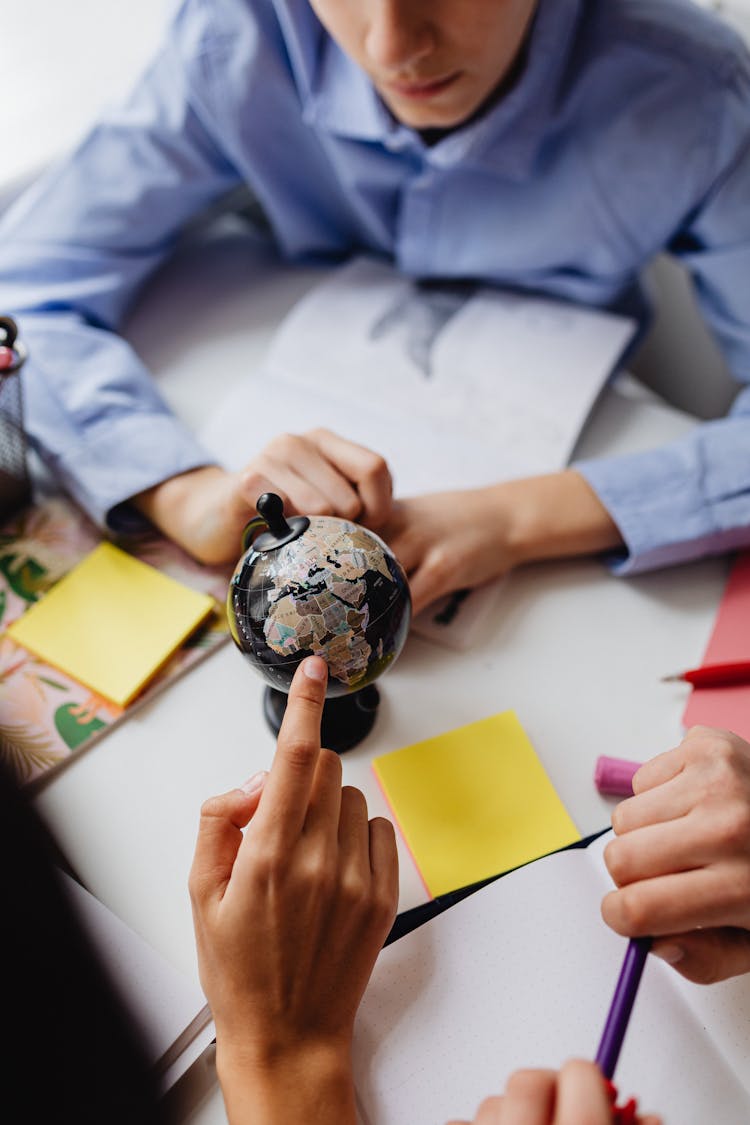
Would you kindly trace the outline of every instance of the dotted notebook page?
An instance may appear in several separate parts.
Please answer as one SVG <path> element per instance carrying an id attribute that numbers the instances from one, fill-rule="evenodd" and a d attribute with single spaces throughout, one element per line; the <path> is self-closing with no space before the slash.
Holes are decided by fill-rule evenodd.
<path id="1" fill-rule="evenodd" d="M 361 1115 L 366 1125 L 438 1125 L 452 1118 L 471 1118 L 483 1097 L 501 1092 L 510 1073 L 520 1067 L 558 1067 L 571 1056 L 594 1058 L 627 944 L 603 924 L 598 910 L 604 884 L 599 855 L 578 849 L 542 859 L 497 881 L 382 951 L 357 1020 L 354 1054 L 356 1083 Z M 687 1006 L 665 966 L 648 961 L 615 1077 L 623 1095 L 638 1094 L 642 1109 L 662 1113 L 666 1125 L 703 1125 L 720 1119 L 723 1125 L 745 1125 L 750 1119 L 750 1097 Z"/>
<path id="2" fill-rule="evenodd" d="M 700 1024 L 706 1027 L 713 1041 L 720 1050 L 739 1081 L 743 1083 L 750 1094 L 750 974 L 709 987 L 693 984 L 674 974 L 676 978 L 675 984 Z"/>

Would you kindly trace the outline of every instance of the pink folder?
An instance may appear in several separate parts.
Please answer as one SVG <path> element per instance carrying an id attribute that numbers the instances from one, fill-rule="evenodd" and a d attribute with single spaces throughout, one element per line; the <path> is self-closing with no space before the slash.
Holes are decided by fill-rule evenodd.
<path id="1" fill-rule="evenodd" d="M 738 555 L 732 567 L 719 608 L 713 631 L 704 654 L 702 664 L 708 664 L 750 659 L 750 551 Z M 725 687 L 701 687 L 693 689 L 683 717 L 683 723 L 686 728 L 698 724 L 713 726 L 731 730 L 750 740 L 750 684 Z"/>

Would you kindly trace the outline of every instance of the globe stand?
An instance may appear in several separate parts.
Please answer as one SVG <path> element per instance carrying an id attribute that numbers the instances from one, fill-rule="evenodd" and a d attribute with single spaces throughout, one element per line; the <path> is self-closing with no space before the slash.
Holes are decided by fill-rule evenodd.
<path id="1" fill-rule="evenodd" d="M 363 740 L 373 727 L 380 698 L 379 692 L 375 684 L 371 684 L 349 695 L 326 699 L 321 724 L 321 743 L 325 747 L 339 753 L 349 750 Z M 278 735 L 287 705 L 287 693 L 266 686 L 263 699 L 264 716 L 274 734 Z"/>

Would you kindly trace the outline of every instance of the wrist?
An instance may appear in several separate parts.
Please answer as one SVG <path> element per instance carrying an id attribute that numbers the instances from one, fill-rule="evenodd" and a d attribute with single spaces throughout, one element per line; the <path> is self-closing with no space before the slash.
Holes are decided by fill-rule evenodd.
<path id="1" fill-rule="evenodd" d="M 130 502 L 136 508 L 156 526 L 170 534 L 169 528 L 173 526 L 178 527 L 185 521 L 186 512 L 196 488 L 206 482 L 211 483 L 225 476 L 225 470 L 215 465 L 205 465 L 173 476 L 132 497 Z"/>
<path id="2" fill-rule="evenodd" d="M 231 1125 L 279 1125 L 313 1125 L 335 1121 L 339 1125 L 355 1125 L 356 1113 L 350 1047 L 349 1043 L 312 1043 L 283 1048 L 229 1043 L 218 1034 L 216 1060 L 217 1072 Z"/>
<path id="3" fill-rule="evenodd" d="M 218 465 L 206 465 L 174 476 L 130 498 L 132 505 L 166 536 L 178 544 L 200 561 L 209 565 L 228 561 L 223 527 L 224 511 L 222 500 L 226 492 L 225 485 L 230 474 Z"/>
<path id="4" fill-rule="evenodd" d="M 507 547 L 514 567 L 524 563 L 546 559 L 595 554 L 622 546 L 623 540 L 616 525 L 594 491 L 582 475 L 572 468 L 555 473 L 505 482 L 493 488 L 493 507 L 498 513 L 499 526 L 505 526 Z"/>

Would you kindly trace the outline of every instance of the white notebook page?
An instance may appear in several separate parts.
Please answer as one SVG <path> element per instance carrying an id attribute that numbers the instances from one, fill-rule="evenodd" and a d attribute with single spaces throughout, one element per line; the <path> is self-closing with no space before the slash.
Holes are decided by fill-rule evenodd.
<path id="1" fill-rule="evenodd" d="M 600 857 L 606 838 L 588 847 L 542 859 L 495 882 L 385 949 L 380 956 L 357 1021 L 355 1037 L 355 1077 L 362 1120 L 371 1125 L 438 1125 L 453 1118 L 471 1119 L 483 1097 L 501 1092 L 512 1070 L 528 1067 L 558 1067 L 569 1057 L 594 1058 L 626 948 L 626 943 L 601 922 L 599 904 L 610 884 Z M 713 1019 L 696 1017 L 673 970 L 652 957 L 648 959 L 614 1079 L 624 1096 L 637 1095 L 642 1110 L 662 1113 L 666 1125 L 746 1125 L 750 1116 L 750 1054 L 745 1028 L 739 1032 L 743 1043 L 730 1065 L 723 1053 L 723 1037 L 713 1037 Z M 732 1019 L 747 1020 L 741 1005 L 732 1009 Z M 746 999 L 745 981 L 738 981 L 733 990 Z"/>

